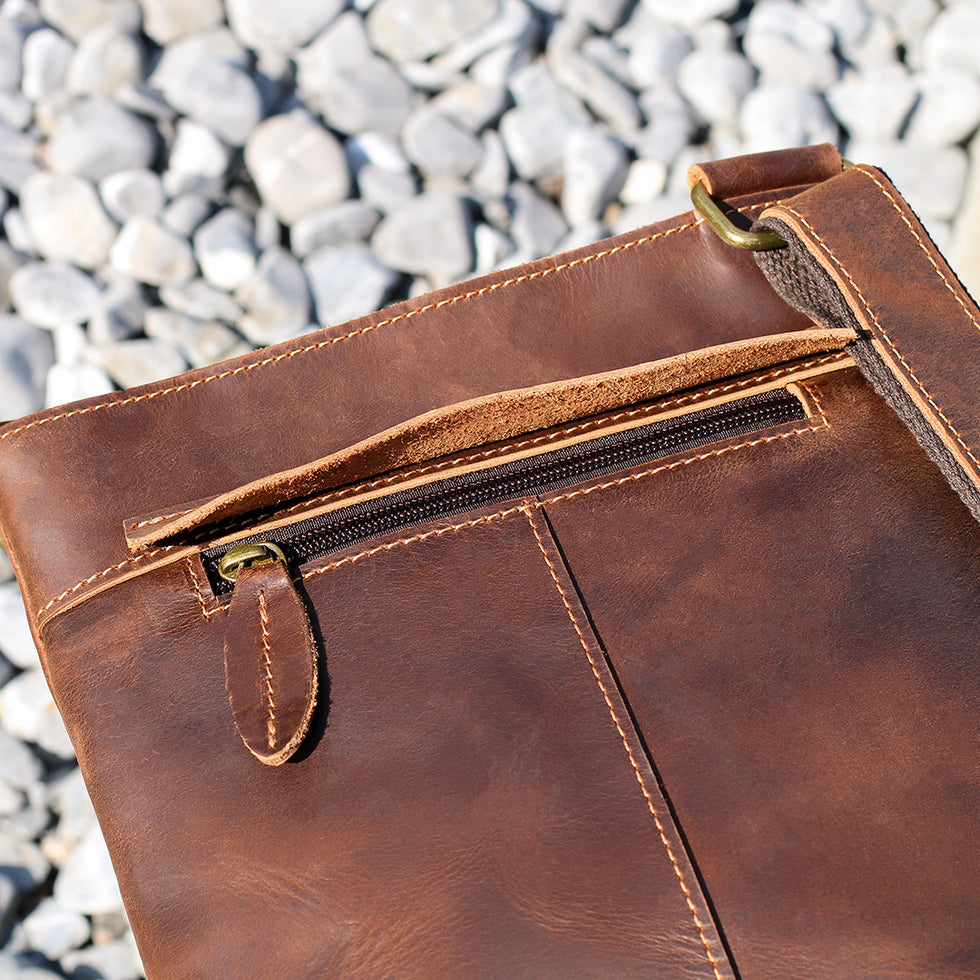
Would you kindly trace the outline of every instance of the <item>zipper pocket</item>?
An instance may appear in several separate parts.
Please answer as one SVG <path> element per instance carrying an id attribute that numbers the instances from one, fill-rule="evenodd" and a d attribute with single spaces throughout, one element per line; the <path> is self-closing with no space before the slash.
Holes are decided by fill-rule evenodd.
<path id="1" fill-rule="evenodd" d="M 282 551 L 284 565 L 294 568 L 329 554 L 378 537 L 514 499 L 551 492 L 704 445 L 807 417 L 799 398 L 786 389 L 775 389 L 686 414 L 610 433 L 476 471 L 463 473 L 357 503 L 203 551 L 200 556 L 214 595 L 219 596 L 231 592 L 235 584 L 220 573 L 219 566 L 229 551 L 257 542 L 270 542 Z"/>

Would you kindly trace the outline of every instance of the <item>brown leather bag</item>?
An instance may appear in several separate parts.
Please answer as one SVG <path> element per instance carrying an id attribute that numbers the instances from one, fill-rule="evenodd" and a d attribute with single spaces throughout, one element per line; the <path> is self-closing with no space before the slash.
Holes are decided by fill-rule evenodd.
<path id="1" fill-rule="evenodd" d="M 693 177 L 737 225 L 778 233 L 758 259 L 723 242 L 697 213 L 407 302 L 360 320 L 162 383 L 43 412 L 0 429 L 0 517 L 49 678 L 103 826 L 149 978 L 160 978 L 963 978 L 980 976 L 980 682 L 975 655 L 980 614 L 980 314 L 892 184 L 871 166 L 843 167 L 827 146 L 705 164 Z"/>

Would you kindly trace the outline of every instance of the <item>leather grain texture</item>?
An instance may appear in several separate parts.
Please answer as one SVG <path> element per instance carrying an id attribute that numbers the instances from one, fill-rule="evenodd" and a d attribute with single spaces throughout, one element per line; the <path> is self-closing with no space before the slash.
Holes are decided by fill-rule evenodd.
<path id="1" fill-rule="evenodd" d="M 980 528 L 914 438 L 841 349 L 855 329 L 821 329 L 778 297 L 754 262 L 688 215 L 614 240 L 449 289 L 291 343 L 162 383 L 42 413 L 0 429 L 0 515 L 55 700 L 65 719 L 98 814 L 150 980 L 315 980 L 348 978 L 628 980 L 963 980 L 980 976 L 980 786 L 977 773 Z M 841 175 L 836 151 L 820 148 L 708 165 L 713 189 L 748 220 L 770 212 L 800 235 L 855 315 L 857 328 L 893 355 L 896 378 L 920 392 L 924 418 L 965 461 L 979 437 L 973 307 L 883 177 L 861 168 Z M 278 562 L 244 569 L 231 598 L 215 594 L 202 556 L 217 518 L 226 539 L 305 515 L 310 494 L 389 486 L 406 468 L 427 479 L 473 455 L 504 459 L 536 440 L 571 437 L 633 416 L 683 418 L 704 406 L 777 387 L 802 406 L 795 421 L 765 422 L 538 495 L 523 492 L 480 509 L 449 510 L 287 568 Z M 881 221 L 872 256 L 860 230 Z"/>

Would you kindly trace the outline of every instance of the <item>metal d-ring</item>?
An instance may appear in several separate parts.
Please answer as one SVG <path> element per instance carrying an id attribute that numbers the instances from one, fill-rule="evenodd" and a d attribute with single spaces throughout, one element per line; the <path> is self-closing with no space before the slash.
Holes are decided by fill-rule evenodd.
<path id="1" fill-rule="evenodd" d="M 691 199 L 696 209 L 724 242 L 736 248 L 753 251 L 762 251 L 785 247 L 787 243 L 778 233 L 769 230 L 749 231 L 738 228 L 722 211 L 700 182 L 691 188 Z"/>
<path id="2" fill-rule="evenodd" d="M 277 561 L 286 564 L 286 558 L 282 550 L 272 542 L 266 541 L 258 541 L 235 545 L 225 553 L 218 565 L 218 572 L 223 579 L 230 582 L 235 582 L 239 573 L 243 568 L 263 564 L 270 564 Z"/>

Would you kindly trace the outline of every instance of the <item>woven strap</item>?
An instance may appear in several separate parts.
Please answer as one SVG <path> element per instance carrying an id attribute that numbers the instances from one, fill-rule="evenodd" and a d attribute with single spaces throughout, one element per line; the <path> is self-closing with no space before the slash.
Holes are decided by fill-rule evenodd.
<path id="1" fill-rule="evenodd" d="M 763 212 L 758 225 L 778 231 L 787 241 L 789 247 L 756 254 L 758 263 L 777 291 L 792 305 L 827 326 L 854 326 L 863 338 L 849 347 L 865 374 L 905 422 L 976 517 L 980 521 L 980 312 L 897 190 L 879 170 L 861 164 Z"/>

